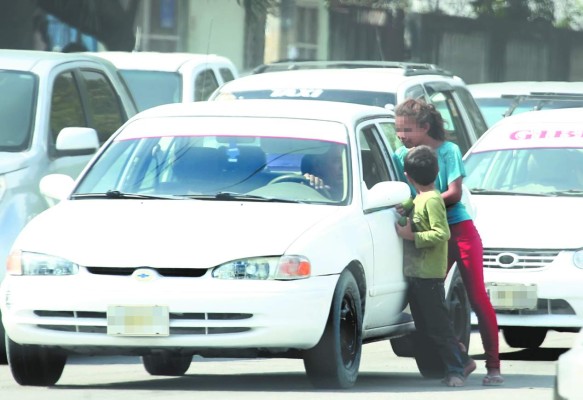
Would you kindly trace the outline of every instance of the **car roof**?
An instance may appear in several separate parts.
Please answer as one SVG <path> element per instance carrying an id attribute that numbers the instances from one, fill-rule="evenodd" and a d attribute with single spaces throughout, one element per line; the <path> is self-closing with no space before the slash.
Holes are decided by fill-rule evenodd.
<path id="1" fill-rule="evenodd" d="M 583 108 L 562 108 L 527 112 L 509 116 L 499 121 L 488 130 L 484 134 L 468 152 L 467 154 L 488 151 L 528 148 L 583 148 L 583 130 L 581 126 L 581 116 L 583 112 Z"/>
<path id="2" fill-rule="evenodd" d="M 498 82 L 471 84 L 467 86 L 471 93 L 475 98 L 492 97 L 500 97 L 503 95 L 528 95 L 534 93 L 561 94 L 583 94 L 583 82 L 551 81 L 508 81 L 506 82 Z"/>
<path id="3" fill-rule="evenodd" d="M 255 68 L 252 72 L 257 73 L 280 71 L 288 70 L 330 68 L 386 68 L 401 69 L 407 75 L 437 74 L 449 76 L 454 76 L 451 72 L 443 69 L 434 64 L 396 61 L 355 60 L 339 60 L 313 61 L 288 60 L 286 61 L 280 61 L 267 64 L 263 64 Z"/>
<path id="4" fill-rule="evenodd" d="M 133 119 L 167 117 L 203 116 L 220 117 L 224 116 L 270 118 L 288 118 L 309 119 L 325 121 L 333 121 L 347 124 L 351 124 L 363 118 L 370 117 L 378 117 L 393 118 L 393 113 L 381 107 L 363 105 L 357 104 L 307 100 L 259 99 L 247 99 L 234 101 L 213 101 L 167 104 L 148 109 L 136 115 Z"/>
<path id="5" fill-rule="evenodd" d="M 42 66 L 42 68 L 49 68 L 53 66 L 68 62 L 81 61 L 98 62 L 111 68 L 112 66 L 110 63 L 83 53 L 66 53 L 31 50 L 10 50 L 2 49 L 0 52 L 0 68 L 7 70 L 31 71 Z"/>
<path id="6" fill-rule="evenodd" d="M 410 76 L 406 75 L 404 69 L 396 68 L 367 68 L 345 69 L 323 68 L 325 69 L 310 69 L 269 72 L 244 76 L 224 84 L 218 91 L 223 92 L 234 92 L 273 89 L 298 88 L 313 88 L 335 90 L 351 90 L 381 92 L 396 92 L 398 87 L 404 82 L 409 80 L 423 82 L 428 80 L 445 81 L 455 84 L 465 85 L 460 78 L 435 74 L 429 74 Z"/>
<path id="7" fill-rule="evenodd" d="M 96 56 L 109 60 L 119 69 L 148 70 L 173 72 L 177 72 L 182 67 L 187 64 L 211 64 L 228 65 L 234 68 L 233 64 L 228 58 L 214 54 L 176 53 L 150 52 L 136 52 L 114 51 L 103 51 L 92 53 Z"/>

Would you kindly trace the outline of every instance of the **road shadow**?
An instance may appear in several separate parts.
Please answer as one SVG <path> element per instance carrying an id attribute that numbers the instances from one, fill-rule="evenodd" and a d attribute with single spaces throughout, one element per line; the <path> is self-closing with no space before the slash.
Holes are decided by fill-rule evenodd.
<path id="1" fill-rule="evenodd" d="M 569 348 L 539 348 L 535 349 L 517 349 L 514 351 L 500 352 L 500 360 L 511 360 L 534 361 L 556 361 L 560 355 L 569 350 Z M 476 360 L 485 360 L 485 354 L 471 354 L 471 357 Z"/>

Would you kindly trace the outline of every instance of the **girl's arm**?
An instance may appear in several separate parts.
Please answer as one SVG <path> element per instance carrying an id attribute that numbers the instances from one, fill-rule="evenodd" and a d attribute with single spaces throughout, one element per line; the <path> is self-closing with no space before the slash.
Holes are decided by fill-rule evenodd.
<path id="1" fill-rule="evenodd" d="M 449 184 L 447 190 L 441 193 L 441 197 L 442 197 L 444 201 L 446 206 L 452 205 L 460 201 L 462 197 L 462 185 L 463 177 L 460 177 L 453 181 Z"/>

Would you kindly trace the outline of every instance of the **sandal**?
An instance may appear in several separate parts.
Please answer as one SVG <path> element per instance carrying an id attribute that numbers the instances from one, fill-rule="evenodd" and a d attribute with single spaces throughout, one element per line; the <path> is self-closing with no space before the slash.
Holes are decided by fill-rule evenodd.
<path id="1" fill-rule="evenodd" d="M 500 375 L 486 375 L 483 379 L 482 383 L 484 387 L 485 386 L 498 386 L 503 385 L 504 381 L 504 378 Z"/>

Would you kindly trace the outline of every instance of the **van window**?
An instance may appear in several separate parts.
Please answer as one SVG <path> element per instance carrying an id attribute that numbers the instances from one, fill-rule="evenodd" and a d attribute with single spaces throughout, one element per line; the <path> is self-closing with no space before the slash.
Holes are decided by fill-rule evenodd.
<path id="1" fill-rule="evenodd" d="M 194 101 L 206 101 L 210 96 L 218 87 L 219 85 L 213 71 L 210 69 L 208 69 L 203 71 L 196 77 L 195 82 L 195 92 Z"/>
<path id="2" fill-rule="evenodd" d="M 90 121 L 90 126 L 96 129 L 99 139 L 101 145 L 120 127 L 125 119 L 125 116 L 120 102 L 108 78 L 103 74 L 96 71 L 83 70 L 81 72 L 87 92 L 88 110 L 88 117 Z"/>
<path id="3" fill-rule="evenodd" d="M 58 76 L 55 80 L 51 101 L 50 114 L 50 126 L 51 132 L 49 145 L 51 149 L 55 149 L 55 145 L 57 136 L 62 129 L 66 127 L 82 127 L 87 126 L 83 110 L 80 94 L 72 72 L 67 72 Z"/>

